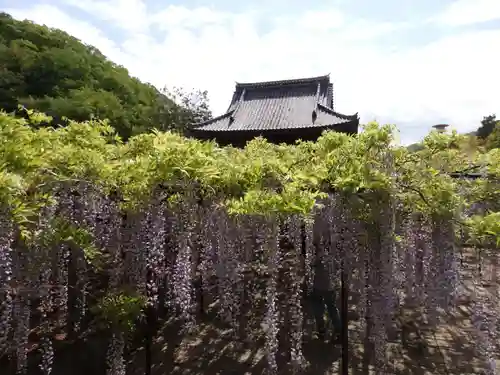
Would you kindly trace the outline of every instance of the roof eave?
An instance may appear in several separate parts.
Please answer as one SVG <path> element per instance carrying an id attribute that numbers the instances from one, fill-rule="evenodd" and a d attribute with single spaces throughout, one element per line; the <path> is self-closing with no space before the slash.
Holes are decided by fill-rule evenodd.
<path id="1" fill-rule="evenodd" d="M 195 132 L 230 133 L 284 133 L 294 131 L 301 131 L 314 129 L 317 130 L 334 130 L 339 127 L 344 126 L 357 121 L 357 117 L 352 119 L 344 119 L 344 122 L 316 126 L 306 125 L 298 125 L 294 127 L 286 128 L 279 128 L 267 129 L 263 128 L 259 129 L 233 129 L 229 128 L 221 129 L 201 129 L 197 128 L 191 130 Z"/>
<path id="2" fill-rule="evenodd" d="M 318 103 L 318 108 L 332 115 L 342 119 L 351 121 L 354 120 L 359 120 L 359 117 L 357 111 L 355 114 L 351 115 L 347 115 L 337 112 L 330 108 L 326 106 L 321 103 Z"/>
<path id="3" fill-rule="evenodd" d="M 199 127 L 211 124 L 212 123 L 223 119 L 232 115 L 233 115 L 234 111 L 235 110 L 232 110 L 225 113 L 224 114 L 213 118 L 202 122 L 193 124 L 187 127 L 190 128 L 192 130 L 198 130 Z"/>

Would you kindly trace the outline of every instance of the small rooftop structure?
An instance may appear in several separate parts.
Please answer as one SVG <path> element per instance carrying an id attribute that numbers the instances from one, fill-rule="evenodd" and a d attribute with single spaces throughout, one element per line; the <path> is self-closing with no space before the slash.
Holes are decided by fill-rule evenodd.
<path id="1" fill-rule="evenodd" d="M 437 130 L 439 132 L 445 132 L 449 125 L 447 124 L 435 124 L 437 125 L 433 125 L 433 128 Z"/>
<path id="2" fill-rule="evenodd" d="M 332 130 L 355 135 L 358 131 L 359 119 L 357 114 L 347 115 L 334 111 L 334 102 L 333 85 L 330 81 L 329 75 L 317 77 L 277 81 L 250 83 L 236 83 L 235 91 L 228 109 L 225 114 L 204 122 L 191 125 L 188 134 L 198 139 L 215 139 L 219 144 L 226 145 L 243 146 L 254 137 L 262 136 L 272 143 L 294 143 L 297 139 L 308 140 L 316 140 L 324 130 Z"/>

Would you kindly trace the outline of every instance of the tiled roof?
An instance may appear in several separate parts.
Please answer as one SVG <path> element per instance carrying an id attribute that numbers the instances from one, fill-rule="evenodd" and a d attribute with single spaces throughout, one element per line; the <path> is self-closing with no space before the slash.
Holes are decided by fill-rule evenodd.
<path id="1" fill-rule="evenodd" d="M 192 130 L 196 132 L 201 131 L 259 131 L 325 127 L 329 127 L 354 121 L 358 119 L 357 114 L 350 116 L 343 115 L 333 110 L 333 86 L 329 80 L 329 75 L 311 78 L 254 83 L 237 83 L 230 106 L 226 114 L 193 126 Z"/>

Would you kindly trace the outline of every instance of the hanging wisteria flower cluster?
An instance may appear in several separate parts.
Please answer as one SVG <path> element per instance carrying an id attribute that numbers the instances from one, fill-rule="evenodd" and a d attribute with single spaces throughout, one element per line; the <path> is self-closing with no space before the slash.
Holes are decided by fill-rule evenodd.
<path id="1" fill-rule="evenodd" d="M 438 223 L 441 234 L 433 243 L 428 224 L 407 214 L 400 222 L 402 236 L 398 245 L 395 239 L 396 209 L 390 204 L 377 210 L 376 220 L 364 225 L 340 195 L 333 195 L 322 203 L 313 218 L 302 219 L 298 216 L 236 220 L 216 205 L 208 209 L 189 199 L 168 208 L 165 202 L 155 199 L 147 209 L 117 220 L 120 215 L 114 202 L 97 195 L 88 195 L 85 199 L 85 221 L 76 224 L 93 234 L 92 247 L 105 242 L 110 253 L 112 267 L 109 271 L 109 288 L 119 292 L 125 285 L 147 297 L 147 305 L 156 309 L 161 300 L 181 317 L 187 329 L 193 329 L 200 306 L 196 306 L 196 280 L 201 277 L 202 293 L 208 298 L 219 301 L 220 317 L 233 327 L 236 335 L 241 335 L 240 323 L 245 310 L 262 311 L 261 318 L 270 370 L 278 372 L 276 357 L 280 343 L 278 339 L 280 330 L 289 329 L 290 361 L 297 372 L 306 364 L 302 353 L 304 322 L 302 301 L 313 287 L 314 261 L 319 246 L 330 276 L 330 283 L 339 290 L 341 272 L 345 272 L 346 280 L 361 297 L 357 307 L 362 315 L 362 327 L 370 326 L 370 340 L 376 349 L 374 356 L 377 367 L 383 368 L 388 334 L 393 327 L 393 318 L 397 308 L 405 300 L 399 298 L 400 292 L 408 300 L 421 300 L 429 319 L 433 321 L 434 310 L 449 306 L 458 282 L 456 260 L 453 243 L 453 231 L 443 232 L 444 222 Z M 56 241 L 45 245 L 54 246 L 53 259 L 45 261 L 37 271 L 21 279 L 22 263 L 13 264 L 12 258 L 21 262 L 19 249 L 13 248 L 8 236 L 2 247 L 2 279 L 7 286 L 13 274 L 26 285 L 39 279 L 42 319 L 47 319 L 49 313 L 56 313 L 57 320 L 50 328 L 68 332 L 67 319 L 79 322 L 86 309 L 86 298 L 75 299 L 74 306 L 68 306 L 68 260 L 76 258 L 80 247 L 86 245 Z M 2 301 L 3 344 L 12 326 L 20 372 L 25 367 L 26 345 L 30 308 L 28 296 L 12 296 L 5 290 Z M 124 336 L 116 330 L 110 343 L 110 374 L 122 374 L 123 368 Z M 264 312 L 257 301 L 245 301 L 242 295 L 257 292 L 244 281 L 244 268 L 250 267 L 255 278 L 263 280 Z M 49 374 L 53 354 L 50 339 L 47 335 L 41 342 L 42 361 L 40 367 Z M 74 263 L 79 274 L 76 283 L 82 288 L 76 293 L 84 297 L 89 286 L 81 281 L 85 279 L 86 261 Z M 57 210 L 73 218 L 77 216 L 75 212 L 61 211 L 69 206 L 67 200 L 59 200 L 56 210 L 46 211 L 51 219 Z M 3 230 L 9 233 L 9 224 L 4 215 Z M 407 246 L 406 251 L 396 249 L 402 242 Z M 97 225 L 96 220 L 100 217 L 107 225 Z M 77 315 L 75 319 L 68 318 L 70 311 Z M 52 280 L 58 287 L 50 288 Z M 174 305 L 167 299 L 174 297 Z"/>

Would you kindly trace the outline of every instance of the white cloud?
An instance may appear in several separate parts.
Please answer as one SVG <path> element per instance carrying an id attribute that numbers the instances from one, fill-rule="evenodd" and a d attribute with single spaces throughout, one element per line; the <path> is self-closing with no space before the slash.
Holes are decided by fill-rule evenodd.
<path id="1" fill-rule="evenodd" d="M 349 23 L 348 27 L 342 30 L 342 37 L 346 39 L 355 40 L 360 40 L 373 39 L 385 35 L 393 33 L 400 32 L 412 26 L 410 23 L 406 22 L 382 22 L 376 23 L 361 19 Z"/>
<path id="2" fill-rule="evenodd" d="M 500 1 L 496 0 L 456 0 L 448 6 L 442 14 L 434 18 L 434 21 L 445 25 L 456 26 L 460 26 L 467 25 L 489 21 L 500 19 Z"/>
<path id="3" fill-rule="evenodd" d="M 71 17 L 56 7 L 49 5 L 37 5 L 28 9 L 6 9 L 5 11 L 13 17 L 21 20 L 26 19 L 55 28 L 63 30 L 86 43 L 95 47 L 105 54 L 110 60 L 117 61 L 123 60 L 125 56 L 119 47 L 115 42 L 108 38 L 98 29 L 91 24 L 87 22 L 75 19 Z"/>
<path id="4" fill-rule="evenodd" d="M 150 23 L 158 25 L 160 29 L 168 31 L 170 29 L 178 27 L 194 29 L 211 25 L 219 25 L 233 22 L 233 14 L 226 12 L 216 11 L 207 7 L 200 7 L 191 9 L 181 6 L 170 5 L 150 18 Z"/>
<path id="5" fill-rule="evenodd" d="M 303 15 L 299 17 L 297 24 L 298 28 L 309 30 L 326 31 L 338 29 L 340 27 L 345 25 L 345 15 L 341 12 L 335 9 L 330 9 L 322 11 L 306 11 Z"/>
<path id="6" fill-rule="evenodd" d="M 401 138 L 408 143 L 426 134 L 433 123 L 446 122 L 461 130 L 475 129 L 482 116 L 499 109 L 497 90 L 500 85 L 500 76 L 497 72 L 500 50 L 491 47 L 500 44 L 500 30 L 470 31 L 438 39 L 424 46 L 388 51 L 376 43 L 376 38 L 382 35 L 389 36 L 415 24 L 375 23 L 364 20 L 354 20 L 335 9 L 321 11 L 330 15 L 331 23 L 324 27 L 316 27 L 313 20 L 321 20 L 322 16 L 311 11 L 297 16 L 283 15 L 272 21 L 264 33 L 258 29 L 259 13 L 233 13 L 207 8 L 188 8 L 180 6 L 170 6 L 161 11 L 148 15 L 138 0 L 122 0 L 119 16 L 109 15 L 115 7 L 98 6 L 101 11 L 92 14 L 128 30 L 125 41 L 118 46 L 89 24 L 72 18 L 53 7 L 39 6 L 10 13 L 19 18 L 26 18 L 65 30 L 86 42 L 94 45 L 116 62 L 127 67 L 132 74 L 159 87 L 166 85 L 208 89 L 215 115 L 223 112 L 227 107 L 235 82 L 282 79 L 330 73 L 334 82 L 336 110 L 347 113 L 359 112 L 364 122 L 372 120 L 376 116 L 377 120 L 408 124 L 408 128 L 401 129 Z M 135 26 L 127 26 L 134 13 L 139 21 Z"/>
<path id="7" fill-rule="evenodd" d="M 110 22 L 124 30 L 131 32 L 137 32 L 144 31 L 149 25 L 146 5 L 140 0 L 111 0 L 107 1 L 91 0 L 83 2 L 76 0 L 66 0 L 65 3 L 67 4 L 88 12 L 105 21 Z"/>

